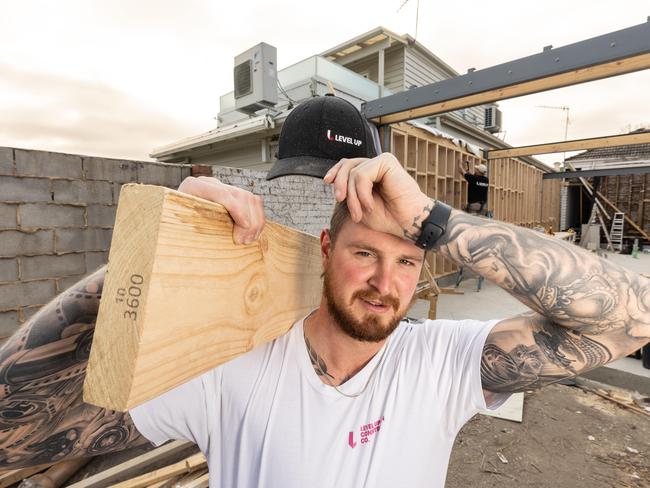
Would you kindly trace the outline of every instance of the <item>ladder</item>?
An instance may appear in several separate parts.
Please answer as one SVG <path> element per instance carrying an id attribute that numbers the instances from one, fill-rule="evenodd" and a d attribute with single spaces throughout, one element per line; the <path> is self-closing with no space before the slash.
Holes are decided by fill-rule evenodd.
<path id="1" fill-rule="evenodd" d="M 610 235 L 611 239 L 614 249 L 620 252 L 622 249 L 623 240 L 624 218 L 624 212 L 617 212 L 613 215 Z"/>

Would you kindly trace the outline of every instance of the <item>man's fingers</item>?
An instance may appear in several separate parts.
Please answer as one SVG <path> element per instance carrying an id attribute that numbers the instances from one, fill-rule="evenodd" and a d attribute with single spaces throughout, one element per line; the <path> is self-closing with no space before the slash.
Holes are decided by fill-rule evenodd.
<path id="1" fill-rule="evenodd" d="M 256 222 L 258 222 L 257 230 L 253 240 L 257 240 L 263 230 L 265 223 L 265 214 L 264 210 L 263 201 L 260 196 L 254 196 L 254 208 L 256 209 L 257 217 Z"/>
<path id="2" fill-rule="evenodd" d="M 233 239 L 236 244 L 249 243 L 258 237 L 264 226 L 264 219 L 263 202 L 260 198 L 247 191 L 228 185 L 224 184 L 213 178 L 207 177 L 187 177 L 179 186 L 178 190 L 223 205 L 234 220 Z"/>
<path id="3" fill-rule="evenodd" d="M 332 182 L 334 186 L 334 190 L 337 201 L 342 201 L 347 198 L 348 190 L 348 183 L 350 176 L 350 171 L 358 165 L 367 160 L 367 158 L 354 158 L 352 159 L 343 159 L 339 162 L 340 166 L 336 171 L 336 175 Z"/>
<path id="4" fill-rule="evenodd" d="M 374 183 L 371 179 L 361 172 L 359 172 L 354 178 L 356 196 L 364 212 L 372 213 L 374 207 L 374 199 L 372 191 Z"/>
<path id="5" fill-rule="evenodd" d="M 341 201 L 345 200 L 347 196 L 349 172 L 350 172 L 351 166 L 348 162 L 351 161 L 344 159 L 339 162 L 340 166 L 336 172 L 336 176 L 332 181 L 334 188 L 335 197 L 337 201 Z"/>
<path id="6" fill-rule="evenodd" d="M 239 204 L 233 209 L 237 212 L 243 212 L 245 215 L 240 221 L 231 213 L 235 222 L 235 227 L 233 231 L 233 239 L 236 244 L 250 244 L 258 238 L 264 228 L 265 220 L 262 198 L 244 190 L 235 189 L 245 193 L 245 195 L 241 195 L 236 200 Z"/>
<path id="7" fill-rule="evenodd" d="M 357 196 L 354 179 L 350 178 L 348 182 L 347 189 L 347 200 L 346 200 L 349 212 L 353 222 L 359 222 L 363 216 L 363 212 Z"/>
<path id="8" fill-rule="evenodd" d="M 323 178 L 324 183 L 329 184 L 333 182 L 336 177 L 341 166 L 343 160 L 342 160 L 338 162 L 333 166 L 328 171 Z"/>

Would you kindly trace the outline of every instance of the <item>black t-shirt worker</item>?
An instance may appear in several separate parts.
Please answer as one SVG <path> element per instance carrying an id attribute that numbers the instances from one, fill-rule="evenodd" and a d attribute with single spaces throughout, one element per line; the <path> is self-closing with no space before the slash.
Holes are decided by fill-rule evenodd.
<path id="1" fill-rule="evenodd" d="M 469 169 L 469 163 L 466 161 L 462 163 L 458 162 L 458 169 L 468 183 L 468 199 L 467 212 L 484 215 L 487 208 L 488 189 L 489 183 L 487 176 L 487 167 L 483 164 L 476 165 L 473 171 Z"/>

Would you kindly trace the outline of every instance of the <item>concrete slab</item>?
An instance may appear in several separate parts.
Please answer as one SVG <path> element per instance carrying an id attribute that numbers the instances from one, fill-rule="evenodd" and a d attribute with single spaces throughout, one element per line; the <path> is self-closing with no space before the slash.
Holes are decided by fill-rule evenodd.
<path id="1" fill-rule="evenodd" d="M 458 289 L 465 293 L 461 295 L 440 295 L 438 300 L 437 315 L 438 319 L 450 319 L 455 320 L 470 319 L 487 320 L 505 318 L 520 314 L 530 309 L 492 283 L 484 281 L 480 292 L 476 292 L 476 278 L 472 277 L 463 280 Z M 409 309 L 409 316 L 420 318 L 427 317 L 429 301 L 419 300 Z"/>
<path id="2" fill-rule="evenodd" d="M 607 259 L 608 259 L 635 272 L 650 275 L 650 254 L 646 253 L 639 253 L 638 258 L 635 258 L 630 255 L 624 255 L 611 252 L 606 252 Z"/>

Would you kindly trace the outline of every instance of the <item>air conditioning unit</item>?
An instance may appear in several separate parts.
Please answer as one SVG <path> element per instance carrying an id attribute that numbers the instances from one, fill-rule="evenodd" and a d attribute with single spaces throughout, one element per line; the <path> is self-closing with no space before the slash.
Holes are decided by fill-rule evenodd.
<path id="1" fill-rule="evenodd" d="M 261 43 L 235 57 L 235 65 L 233 69 L 235 109 L 250 115 L 262 109 L 275 106 L 278 102 L 277 83 L 277 52 L 276 48 L 265 43 Z"/>
<path id="2" fill-rule="evenodd" d="M 496 133 L 501 132 L 502 128 L 502 113 L 497 106 L 496 104 L 485 106 L 484 117 L 484 126 L 485 130 L 491 133 Z"/>

